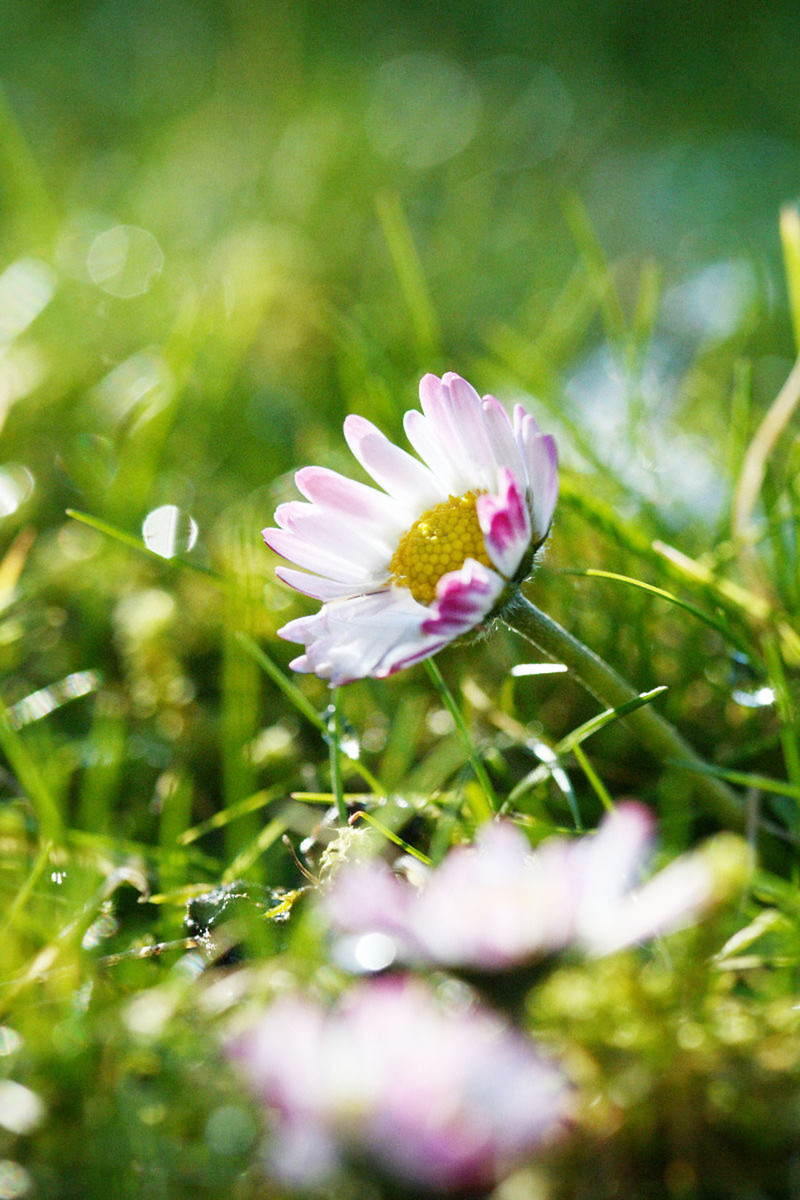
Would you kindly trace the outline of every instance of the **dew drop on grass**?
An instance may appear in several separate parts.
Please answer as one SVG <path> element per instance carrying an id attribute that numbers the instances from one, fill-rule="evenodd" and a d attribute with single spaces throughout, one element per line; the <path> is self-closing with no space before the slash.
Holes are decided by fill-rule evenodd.
<path id="1" fill-rule="evenodd" d="M 0 1200 L 18 1200 L 31 1192 L 32 1184 L 31 1177 L 21 1164 L 10 1160 L 0 1160 Z"/>
<path id="2" fill-rule="evenodd" d="M 14 463 L 8 463 L 0 467 L 0 518 L 10 516 L 20 508 L 32 495 L 34 488 L 34 480 L 30 471 L 24 466 Z"/>
<path id="3" fill-rule="evenodd" d="M 147 548 L 161 557 L 168 559 L 189 551 L 194 547 L 198 534 L 198 527 L 191 515 L 174 505 L 163 505 L 151 511 L 146 517 L 142 526 L 142 535 Z"/>
<path id="4" fill-rule="evenodd" d="M 17 1052 L 23 1046 L 23 1038 L 16 1030 L 8 1026 L 0 1026 L 0 1057 L 11 1055 Z"/>

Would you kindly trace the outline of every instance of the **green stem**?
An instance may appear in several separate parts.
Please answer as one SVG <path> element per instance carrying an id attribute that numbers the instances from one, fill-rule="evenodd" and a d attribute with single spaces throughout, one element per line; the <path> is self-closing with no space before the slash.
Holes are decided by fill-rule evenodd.
<path id="1" fill-rule="evenodd" d="M 523 594 L 519 592 L 517 603 L 504 614 L 502 619 L 512 629 L 541 650 L 550 658 L 565 664 L 579 683 L 605 706 L 617 707 L 635 699 L 638 694 L 610 665 L 531 603 Z M 649 705 L 629 713 L 624 719 L 650 753 L 664 761 L 680 762 L 705 766 L 702 759 L 688 744 L 673 726 Z M 719 819 L 737 829 L 745 827 L 745 810 L 738 798 L 720 779 L 707 775 L 697 775 L 695 787 Z"/>
<path id="2" fill-rule="evenodd" d="M 499 807 L 492 785 L 463 716 L 461 710 L 447 686 L 437 664 L 430 658 L 423 661 L 432 682 L 438 691 L 441 698 L 452 716 L 458 733 L 467 753 L 476 778 L 484 794 L 486 803 L 480 805 L 480 810 L 475 814 L 479 820 L 490 820 Z"/>

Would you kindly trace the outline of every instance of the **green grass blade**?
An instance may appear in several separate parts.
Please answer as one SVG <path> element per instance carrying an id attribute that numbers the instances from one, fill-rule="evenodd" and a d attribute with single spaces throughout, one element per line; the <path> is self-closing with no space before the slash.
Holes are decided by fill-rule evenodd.
<path id="1" fill-rule="evenodd" d="M 281 817 L 276 817 L 261 830 L 257 837 L 241 850 L 222 873 L 221 883 L 230 883 L 244 876 L 264 853 L 274 845 L 288 828 L 286 820 Z"/>
<path id="2" fill-rule="evenodd" d="M 482 800 L 477 803 L 475 815 L 479 821 L 489 820 L 499 807 L 496 795 L 460 708 L 446 684 L 439 668 L 432 658 L 424 659 L 424 665 L 431 680 L 454 721 L 458 734 L 482 791 Z"/>
<path id="3" fill-rule="evenodd" d="M 783 206 L 780 213 L 780 229 L 790 313 L 792 321 L 796 351 L 800 354 L 800 210 L 796 204 L 791 203 Z"/>
<path id="4" fill-rule="evenodd" d="M 22 738 L 11 724 L 6 704 L 0 698 L 0 746 L 12 771 L 35 811 L 42 838 L 55 844 L 62 843 L 64 832 L 62 816 L 57 803 L 41 772 L 37 763 L 29 751 Z"/>
<path id="5" fill-rule="evenodd" d="M 365 810 L 358 810 L 350 820 L 351 825 L 358 820 L 364 820 L 372 827 L 376 829 L 380 834 L 398 846 L 411 856 L 428 866 L 432 866 L 432 860 L 385 825 L 371 813 Z"/>
<path id="6" fill-rule="evenodd" d="M 607 709 L 587 721 L 560 740 L 555 747 L 555 753 L 561 757 L 573 752 L 588 738 L 611 723 L 624 717 L 652 701 L 667 690 L 666 685 L 661 685 L 649 691 L 642 693 L 620 705 Z"/>
<path id="7" fill-rule="evenodd" d="M 576 568 L 559 571 L 564 574 L 611 580 L 642 590 L 663 599 L 687 612 L 720 634 L 744 653 L 748 653 L 748 647 L 736 633 L 729 624 L 689 602 L 660 587 L 635 578 L 616 573 L 593 568 L 581 569 Z"/>
<path id="8" fill-rule="evenodd" d="M 328 730 L 324 719 L 308 700 L 303 693 L 284 673 L 255 641 L 245 633 L 238 631 L 235 635 L 245 649 L 255 660 L 270 679 L 294 706 L 324 737 L 328 737 Z M 349 768 L 360 775 L 372 790 L 379 795 L 386 795 L 386 790 L 375 776 L 359 759 L 352 759 L 346 755 Z"/>

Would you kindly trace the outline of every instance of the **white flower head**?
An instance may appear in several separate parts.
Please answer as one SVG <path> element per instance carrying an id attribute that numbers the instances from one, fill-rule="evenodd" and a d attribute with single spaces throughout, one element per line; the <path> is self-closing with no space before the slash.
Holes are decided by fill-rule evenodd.
<path id="1" fill-rule="evenodd" d="M 461 377 L 449 372 L 441 378 L 428 373 L 420 383 L 421 409 L 405 413 L 404 428 L 418 459 L 389 441 L 369 420 L 352 414 L 343 423 L 349 449 L 378 486 L 373 488 L 321 467 L 302 468 L 294 478 L 305 500 L 281 504 L 274 515 L 278 527 L 263 530 L 268 546 L 303 570 L 277 568 L 280 579 L 323 603 L 318 613 L 291 621 L 279 631 L 283 638 L 302 643 L 306 651 L 291 663 L 294 670 L 313 672 L 337 685 L 368 676 L 383 677 L 432 655 L 453 640 L 479 626 L 530 571 L 534 553 L 545 542 L 559 490 L 555 439 L 542 433 L 533 417 L 518 403 L 512 419 L 494 396 L 482 397 Z"/>

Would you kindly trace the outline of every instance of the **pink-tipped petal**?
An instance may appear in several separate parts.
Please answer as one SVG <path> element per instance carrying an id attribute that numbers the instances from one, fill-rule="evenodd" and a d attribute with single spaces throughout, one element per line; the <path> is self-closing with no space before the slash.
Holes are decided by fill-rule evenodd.
<path id="1" fill-rule="evenodd" d="M 429 420 L 418 410 L 409 410 L 404 417 L 404 427 L 408 440 L 416 452 L 440 481 L 448 494 L 458 494 L 461 490 L 461 470 L 455 462 L 450 452 L 452 447 L 443 443 L 436 433 Z"/>
<path id="2" fill-rule="evenodd" d="M 427 467 L 388 440 L 382 432 L 368 420 L 359 416 L 351 415 L 346 418 L 344 425 L 345 437 L 352 452 L 364 468 L 386 492 L 401 502 L 415 507 L 418 514 L 445 498 L 446 494 Z"/>
<path id="3" fill-rule="evenodd" d="M 536 434 L 526 448 L 526 465 L 530 482 L 530 492 L 534 537 L 537 542 L 543 540 L 549 530 L 558 494 L 558 459 L 555 439 L 550 435 Z"/>
<path id="4" fill-rule="evenodd" d="M 340 554 L 314 545 L 292 531 L 269 528 L 262 531 L 263 538 L 275 552 L 300 567 L 312 572 L 325 576 L 334 581 L 359 585 L 364 581 L 364 570 L 358 565 L 343 558 Z"/>
<path id="5" fill-rule="evenodd" d="M 420 400 L 431 433 L 452 465 L 455 476 L 454 492 L 465 492 L 476 487 L 484 488 L 492 486 L 497 464 L 492 452 L 484 420 L 481 401 L 476 391 L 458 375 L 450 371 L 439 380 L 435 375 L 426 375 L 420 383 Z"/>
<path id="6" fill-rule="evenodd" d="M 421 627 L 423 633 L 452 639 L 462 635 L 477 626 L 489 614 L 505 587 L 505 580 L 495 572 L 485 567 L 474 559 L 468 558 L 459 570 L 447 573 L 438 581 L 435 599 L 429 610 L 430 614 Z"/>
<path id="7" fill-rule="evenodd" d="M 354 585 L 350 583 L 342 583 L 295 569 L 280 566 L 275 569 L 276 576 L 289 586 L 303 594 L 318 600 L 327 601 L 348 597 L 354 595 Z M 362 594 L 365 589 L 364 583 L 359 583 L 355 589 L 357 594 Z M 374 586 L 379 586 L 378 580 Z"/>
<path id="8" fill-rule="evenodd" d="M 336 686 L 369 676 L 381 676 L 391 673 L 392 656 L 406 646 L 423 647 L 434 640 L 421 636 L 421 627 L 428 613 L 427 609 L 415 601 L 407 589 L 392 587 L 366 595 L 360 595 L 326 604 L 314 615 L 291 621 L 278 632 L 282 638 L 303 643 L 306 649 L 303 669 L 310 669 Z"/>
<path id="9" fill-rule="evenodd" d="M 512 578 L 530 544 L 531 536 L 531 522 L 524 492 L 511 470 L 502 466 L 498 473 L 498 495 L 487 494 L 477 497 L 476 508 L 479 523 L 483 533 L 487 552 L 500 573 L 507 579 Z"/>
<path id="10" fill-rule="evenodd" d="M 385 528 L 401 532 L 405 527 L 402 514 L 398 520 L 398 506 L 392 498 L 374 488 L 346 477 L 335 471 L 322 467 L 310 466 L 295 472 L 295 484 L 302 495 L 322 509 L 370 524 L 377 528 Z"/>
<path id="11" fill-rule="evenodd" d="M 294 534 L 303 541 L 328 553 L 334 553 L 350 563 L 371 574 L 382 570 L 387 571 L 394 547 L 381 528 L 350 520 L 342 515 L 333 520 L 331 515 L 311 504 L 295 501 L 279 505 L 275 513 L 275 520 L 281 528 Z"/>
<path id="12" fill-rule="evenodd" d="M 510 468 L 518 479 L 525 478 L 525 470 L 509 416 L 502 404 L 494 396 L 488 395 L 483 398 L 482 405 L 488 435 L 494 458 L 498 466 L 505 466 Z"/>

